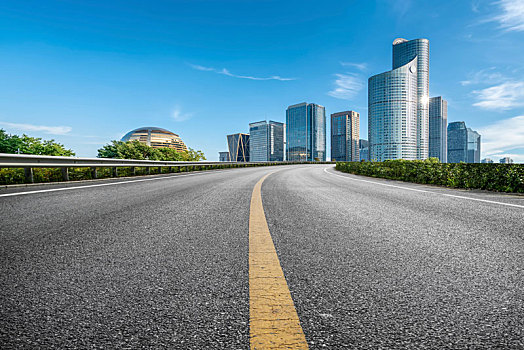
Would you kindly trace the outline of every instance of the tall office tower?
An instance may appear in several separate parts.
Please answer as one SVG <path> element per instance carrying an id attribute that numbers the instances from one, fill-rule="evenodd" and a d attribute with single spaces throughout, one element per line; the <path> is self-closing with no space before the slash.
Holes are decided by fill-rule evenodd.
<path id="1" fill-rule="evenodd" d="M 448 163 L 455 163 L 463 162 L 468 163 L 480 163 L 480 158 L 481 136 L 475 131 L 469 128 L 467 128 L 464 122 L 454 122 L 448 124 Z"/>
<path id="2" fill-rule="evenodd" d="M 236 134 L 227 135 L 227 141 L 228 145 L 229 157 L 230 161 L 235 162 L 250 162 L 249 147 L 249 141 L 250 135 L 243 133 L 238 133 Z"/>
<path id="3" fill-rule="evenodd" d="M 429 105 L 429 157 L 434 157 L 439 159 L 441 163 L 447 163 L 447 101 L 440 96 L 430 98 Z"/>
<path id="4" fill-rule="evenodd" d="M 369 161 L 369 142 L 368 140 L 360 139 L 359 141 L 359 145 L 360 161 Z"/>
<path id="5" fill-rule="evenodd" d="M 428 108 L 429 100 L 429 41 L 426 39 L 407 40 L 402 38 L 399 38 L 393 41 L 393 69 L 397 69 L 410 63 L 415 58 L 417 58 L 416 72 L 417 76 L 417 159 L 425 159 L 428 157 L 429 143 L 429 112 Z"/>
<path id="6" fill-rule="evenodd" d="M 468 137 L 467 142 L 468 142 L 467 147 L 467 163 L 480 163 L 481 145 L 481 137 L 479 133 L 467 127 L 467 133 Z"/>
<path id="7" fill-rule="evenodd" d="M 289 106 L 286 111 L 286 151 L 287 161 L 326 161 L 326 126 L 325 107 L 315 104 L 304 103 Z"/>
<path id="8" fill-rule="evenodd" d="M 284 124 L 279 122 L 271 121 L 268 122 L 264 121 L 249 124 L 250 128 L 250 161 L 284 161 Z"/>
<path id="9" fill-rule="evenodd" d="M 342 112 L 331 114 L 331 161 L 360 161 L 359 148 L 359 113 L 352 111 L 346 111 Z"/>
<path id="10" fill-rule="evenodd" d="M 371 161 L 382 161 L 390 159 L 400 159 L 413 160 L 417 159 L 417 101 L 418 97 L 417 86 L 417 56 L 408 63 L 393 70 L 373 76 L 368 81 L 368 124 L 369 156 Z"/>
<path id="11" fill-rule="evenodd" d="M 285 139 L 285 125 L 284 123 L 272 121 L 270 120 L 268 123 L 268 131 L 269 147 L 268 151 L 269 155 L 269 161 L 284 161 L 284 149 Z"/>

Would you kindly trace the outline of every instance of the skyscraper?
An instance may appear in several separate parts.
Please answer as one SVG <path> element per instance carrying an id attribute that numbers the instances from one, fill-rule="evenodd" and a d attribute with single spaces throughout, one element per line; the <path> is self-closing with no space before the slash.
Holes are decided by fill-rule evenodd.
<path id="1" fill-rule="evenodd" d="M 388 159 L 424 159 L 428 158 L 429 128 L 429 114 L 428 110 L 429 98 L 429 41 L 425 39 L 408 40 L 399 38 L 393 42 L 393 70 L 373 76 L 368 81 L 368 128 L 370 147 L 370 160 L 381 161 Z"/>
<path id="2" fill-rule="evenodd" d="M 407 40 L 400 37 L 393 42 L 393 70 L 407 64 L 417 57 L 417 65 L 416 69 L 417 79 L 417 159 L 426 159 L 428 156 L 429 132 L 429 112 L 428 108 L 429 100 L 429 41 L 426 39 Z"/>
<path id="3" fill-rule="evenodd" d="M 271 121 L 268 122 L 264 121 L 249 124 L 250 128 L 250 161 L 284 161 L 284 124 L 279 122 Z"/>
<path id="4" fill-rule="evenodd" d="M 326 161 L 326 128 L 325 107 L 315 104 L 309 104 L 304 102 L 296 105 L 289 106 L 286 111 L 286 152 L 288 161 L 313 161 L 317 160 L 322 161 Z"/>
<path id="5" fill-rule="evenodd" d="M 439 159 L 443 163 L 447 163 L 447 101 L 440 96 L 430 98 L 429 105 L 429 157 L 434 157 Z"/>
<path id="6" fill-rule="evenodd" d="M 389 159 L 400 159 L 413 160 L 417 159 L 417 76 L 416 72 L 417 58 L 414 58 L 411 62 L 393 70 L 368 78 L 368 117 L 369 155 L 371 161 L 383 161 Z"/>
<path id="7" fill-rule="evenodd" d="M 359 145 L 360 161 L 369 161 L 369 142 L 368 140 L 360 139 L 359 141 Z"/>
<path id="8" fill-rule="evenodd" d="M 448 124 L 448 163 L 455 163 L 463 162 L 467 163 L 480 163 L 481 136 L 475 131 L 466 127 L 465 122 L 453 122 Z"/>
<path id="9" fill-rule="evenodd" d="M 250 135 L 243 133 L 238 133 L 236 134 L 227 135 L 228 148 L 230 161 L 235 162 L 250 162 L 249 149 L 249 139 Z"/>
<path id="10" fill-rule="evenodd" d="M 350 111 L 342 112 L 331 114 L 331 161 L 360 161 L 359 150 L 359 120 L 360 116 L 358 112 Z"/>

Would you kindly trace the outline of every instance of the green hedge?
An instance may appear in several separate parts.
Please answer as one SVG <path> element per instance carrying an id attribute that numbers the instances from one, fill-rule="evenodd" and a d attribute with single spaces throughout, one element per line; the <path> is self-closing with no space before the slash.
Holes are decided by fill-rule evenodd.
<path id="1" fill-rule="evenodd" d="M 412 182 L 416 183 L 440 185 L 457 188 L 480 189 L 504 192 L 524 193 L 524 164 L 502 164 L 440 163 L 434 159 L 430 159 L 423 161 L 392 160 L 381 162 L 336 162 L 336 170 L 353 174 Z"/>
<path id="2" fill-rule="evenodd" d="M 201 165 L 173 167 L 151 167 L 151 174 L 161 174 L 210 170 L 218 169 L 237 168 L 261 166 L 300 164 L 298 163 L 284 162 L 286 163 L 278 162 L 280 163 L 246 164 L 242 163 L 232 164 Z M 34 168 L 33 173 L 34 183 L 57 182 L 62 181 L 62 176 L 61 169 L 57 168 Z M 22 184 L 26 182 L 24 173 L 24 169 L 14 168 L 0 168 L 0 185 L 18 184 Z M 69 179 L 73 181 L 93 179 L 91 168 L 69 168 Z M 97 178 L 108 178 L 113 177 L 112 168 L 106 167 L 97 167 Z M 118 167 L 118 177 L 133 176 L 132 167 Z M 147 167 L 135 167 L 136 176 L 147 175 Z M 303 162 L 302 164 L 314 163 L 312 162 Z M 319 162 L 313 162 L 318 164 Z"/>

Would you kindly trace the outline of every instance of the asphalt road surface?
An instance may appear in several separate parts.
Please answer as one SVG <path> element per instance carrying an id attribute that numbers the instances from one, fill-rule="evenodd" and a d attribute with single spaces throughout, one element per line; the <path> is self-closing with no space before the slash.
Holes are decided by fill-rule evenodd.
<path id="1" fill-rule="evenodd" d="M 237 169 L 187 174 L 69 184 L 0 189 L 0 348 L 102 348 L 248 349 L 250 345 L 249 274 L 249 227 L 250 201 L 254 186 L 265 174 L 272 173 L 263 183 L 261 193 L 266 220 L 307 342 L 311 349 L 524 349 L 524 197 L 477 191 L 463 191 L 355 176 L 336 172 L 331 165 L 300 165 Z"/>

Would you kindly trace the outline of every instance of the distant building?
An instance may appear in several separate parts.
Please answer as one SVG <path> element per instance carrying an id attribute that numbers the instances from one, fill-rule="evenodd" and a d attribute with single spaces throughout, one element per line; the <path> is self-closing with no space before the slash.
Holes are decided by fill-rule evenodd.
<path id="1" fill-rule="evenodd" d="M 491 164 L 495 162 L 490 158 L 485 158 L 481 160 L 481 163 Z"/>
<path id="2" fill-rule="evenodd" d="M 359 148 L 359 126 L 360 128 L 359 120 L 360 116 L 358 112 L 350 111 L 342 112 L 331 114 L 331 161 L 360 161 Z"/>
<path id="3" fill-rule="evenodd" d="M 448 163 L 455 163 L 463 162 L 468 163 L 480 163 L 481 136 L 475 131 L 469 128 L 467 128 L 464 122 L 454 122 L 448 124 Z"/>
<path id="4" fill-rule="evenodd" d="M 219 161 L 222 162 L 229 162 L 230 160 L 229 156 L 229 152 L 219 152 Z"/>
<path id="5" fill-rule="evenodd" d="M 122 137 L 121 141 L 127 142 L 130 141 L 138 141 L 154 148 L 172 148 L 179 152 L 187 151 L 187 147 L 178 135 L 172 132 L 162 128 L 156 127 L 143 127 L 132 130 Z"/>
<path id="6" fill-rule="evenodd" d="M 368 140 L 360 139 L 359 141 L 359 145 L 360 161 L 369 161 L 369 144 Z"/>
<path id="7" fill-rule="evenodd" d="M 289 106 L 286 111 L 286 155 L 287 161 L 313 161 L 317 160 L 322 161 L 326 161 L 326 126 L 325 107 L 315 104 L 305 103 Z"/>
<path id="8" fill-rule="evenodd" d="M 504 164 L 511 164 L 515 162 L 509 157 L 504 157 L 499 160 L 499 163 Z"/>
<path id="9" fill-rule="evenodd" d="M 447 101 L 440 96 L 430 98 L 429 103 L 429 157 L 434 157 L 439 159 L 441 163 L 447 163 Z"/>
<path id="10" fill-rule="evenodd" d="M 250 162 L 249 147 L 249 141 L 250 135 L 243 133 L 238 133 L 236 134 L 227 135 L 227 141 L 228 145 L 229 157 L 230 161 L 235 162 Z"/>
<path id="11" fill-rule="evenodd" d="M 254 162 L 275 161 L 284 161 L 284 124 L 279 122 L 271 121 L 268 122 L 264 121 L 249 124 L 250 128 L 250 161 Z"/>

